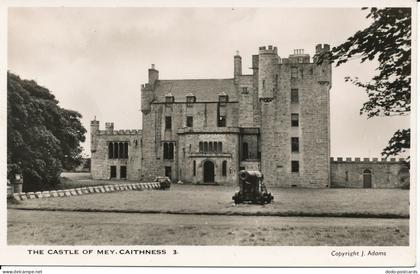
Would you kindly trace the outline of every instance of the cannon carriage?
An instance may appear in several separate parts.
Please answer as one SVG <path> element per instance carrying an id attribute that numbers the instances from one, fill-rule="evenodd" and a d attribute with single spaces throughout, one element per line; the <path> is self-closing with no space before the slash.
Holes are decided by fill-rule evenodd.
<path id="1" fill-rule="evenodd" d="M 247 171 L 243 170 L 239 172 L 239 192 L 236 192 L 232 198 L 236 204 L 243 203 L 264 204 L 269 203 L 273 200 L 273 196 L 268 192 L 266 187 L 263 181 L 264 177 L 260 171 Z"/>

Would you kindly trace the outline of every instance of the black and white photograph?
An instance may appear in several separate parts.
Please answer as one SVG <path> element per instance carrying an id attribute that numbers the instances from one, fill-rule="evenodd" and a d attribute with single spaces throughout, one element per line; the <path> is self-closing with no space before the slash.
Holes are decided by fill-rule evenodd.
<path id="1" fill-rule="evenodd" d="M 415 95 L 416 1 L 399 1 L 397 5 L 367 1 L 351 5 L 271 5 L 172 6 L 128 5 L 102 6 L 91 1 L 89 6 L 61 5 L 44 6 L 28 5 L 3 7 L 7 22 L 4 46 L 6 59 L 2 76 L 5 89 L 2 106 L 4 119 L 3 179 L 8 184 L 3 196 L 5 202 L 1 251 L 13 250 L 1 264 L 85 265 L 284 266 L 415 266 L 415 196 L 416 140 L 410 129 L 415 127 Z M 256 256 L 253 260 L 231 258 L 242 252 Z M 308 257 L 289 259 L 299 250 Z"/>

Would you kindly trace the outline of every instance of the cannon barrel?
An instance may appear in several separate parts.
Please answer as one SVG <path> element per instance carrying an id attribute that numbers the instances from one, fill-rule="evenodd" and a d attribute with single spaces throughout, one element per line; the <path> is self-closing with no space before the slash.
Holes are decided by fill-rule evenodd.
<path id="1" fill-rule="evenodd" d="M 240 180 L 249 182 L 254 183 L 258 181 L 259 180 L 263 180 L 264 176 L 263 175 L 260 171 L 251 171 L 241 170 L 239 173 L 239 178 Z"/>

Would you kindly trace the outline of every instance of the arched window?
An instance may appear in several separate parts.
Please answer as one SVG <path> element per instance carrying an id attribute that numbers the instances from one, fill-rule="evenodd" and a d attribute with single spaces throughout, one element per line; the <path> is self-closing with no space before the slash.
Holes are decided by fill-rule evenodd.
<path id="1" fill-rule="evenodd" d="M 218 145 L 218 152 L 221 153 L 222 153 L 223 149 L 222 148 L 222 142 L 219 142 Z"/>
<path id="2" fill-rule="evenodd" d="M 218 147 L 217 142 L 213 142 L 213 150 L 216 154 L 218 151 Z"/>
<path id="3" fill-rule="evenodd" d="M 113 143 L 110 142 L 108 145 L 108 158 L 111 159 L 113 158 Z"/>
<path id="4" fill-rule="evenodd" d="M 225 159 L 222 163 L 222 176 L 227 176 L 227 162 Z"/>
<path id="5" fill-rule="evenodd" d="M 208 152 L 208 142 L 204 142 L 204 151 L 205 153 Z"/>
<path id="6" fill-rule="evenodd" d="M 196 176 L 196 162 L 197 161 L 193 160 L 193 176 Z"/>
<path id="7" fill-rule="evenodd" d="M 209 152 L 213 152 L 213 143 L 211 142 L 209 142 Z"/>

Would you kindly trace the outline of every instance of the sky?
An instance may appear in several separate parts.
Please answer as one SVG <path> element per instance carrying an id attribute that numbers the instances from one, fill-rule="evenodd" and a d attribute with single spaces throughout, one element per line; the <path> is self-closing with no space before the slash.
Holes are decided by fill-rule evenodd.
<path id="1" fill-rule="evenodd" d="M 259 46 L 270 45 L 278 46 L 279 55 L 284 58 L 293 53 L 293 49 L 302 49 L 312 57 L 317 43 L 326 43 L 332 46 L 340 44 L 357 31 L 366 27 L 372 22 L 364 17 L 368 13 L 357 8 L 81 8 L 58 7 L 54 8 L 8 8 L 8 70 L 25 79 L 32 79 L 52 92 L 64 108 L 76 110 L 82 114 L 82 123 L 88 130 L 87 139 L 84 145 L 85 153 L 89 155 L 90 145 L 89 129 L 91 120 L 96 116 L 103 128 L 105 122 L 114 122 L 115 129 L 142 129 L 140 106 L 140 85 L 147 82 L 147 71 L 151 64 L 156 64 L 160 79 L 233 78 L 233 57 L 237 49 L 242 57 L 243 74 L 251 74 L 252 54 L 257 54 Z M 332 87 L 330 92 L 331 114 L 331 157 L 380 157 L 380 153 L 396 129 L 410 127 L 410 117 L 378 117 L 367 119 L 366 115 L 360 115 L 359 110 L 367 98 L 364 90 L 344 81 L 345 76 L 357 76 L 362 80 L 369 80 L 375 73 L 375 62 L 361 64 L 357 59 L 339 67 L 333 67 Z"/>

